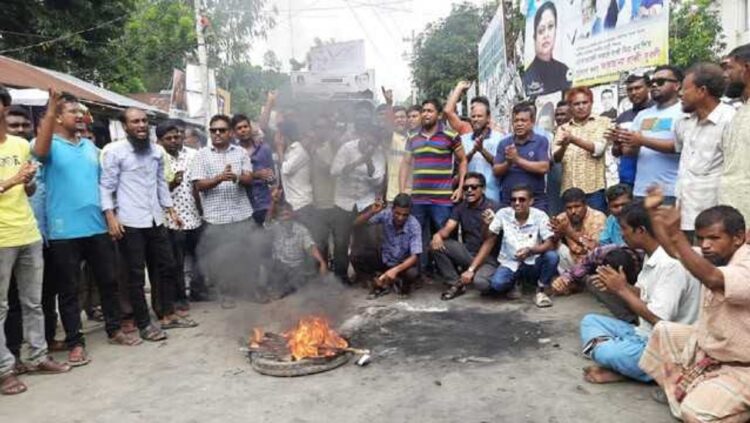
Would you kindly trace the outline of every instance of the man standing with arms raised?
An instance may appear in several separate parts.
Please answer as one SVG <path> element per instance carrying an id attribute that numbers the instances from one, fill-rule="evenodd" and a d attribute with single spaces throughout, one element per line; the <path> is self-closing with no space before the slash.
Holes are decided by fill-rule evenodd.
<path id="1" fill-rule="evenodd" d="M 55 275 L 61 320 L 66 333 L 66 343 L 69 350 L 68 362 L 74 366 L 87 364 L 89 360 L 85 348 L 85 341 L 82 331 L 81 308 L 78 302 L 79 282 L 81 278 L 81 262 L 85 260 L 93 271 L 99 289 L 107 334 L 111 343 L 122 345 L 134 345 L 142 342 L 122 332 L 120 326 L 121 313 L 115 276 L 115 256 L 113 243 L 107 232 L 107 227 L 102 210 L 98 183 L 100 175 L 99 150 L 89 139 L 76 137 L 83 119 L 80 102 L 74 97 L 66 94 L 59 96 L 55 94 L 50 97 L 47 112 L 41 124 L 38 137 L 33 147 L 33 153 L 44 165 L 43 180 L 46 188 L 45 205 L 51 256 L 57 270 Z"/>
<path id="2" fill-rule="evenodd" d="M 463 148 L 467 155 L 468 171 L 481 173 L 485 177 L 486 183 L 486 197 L 495 202 L 500 201 L 500 189 L 497 178 L 493 174 L 493 164 L 496 153 L 501 140 L 501 135 L 490 127 L 491 116 L 490 111 L 490 104 L 487 98 L 482 96 L 472 98 L 470 104 L 470 118 L 471 122 L 469 132 L 460 134 Z M 451 95 L 444 110 L 445 115 L 453 118 L 448 120 L 454 129 L 461 131 L 457 128 L 460 121 L 455 113 L 456 105 L 461 95 L 472 85 L 467 81 L 461 81 Z"/>
<path id="3" fill-rule="evenodd" d="M 461 201 L 464 179 L 467 172 L 467 159 L 459 137 L 455 132 L 447 129 L 438 121 L 440 106 L 439 100 L 432 99 L 422 102 L 422 127 L 407 140 L 407 152 L 400 166 L 400 192 L 406 192 L 407 184 L 410 174 L 413 178 L 412 184 L 413 214 L 419 222 L 423 232 L 423 251 L 426 251 L 432 232 L 431 227 L 435 230 L 441 229 L 449 217 L 452 204 Z M 458 188 L 453 190 L 453 163 L 458 161 Z M 426 269 L 429 261 L 425 253 L 420 257 L 422 268 Z"/>

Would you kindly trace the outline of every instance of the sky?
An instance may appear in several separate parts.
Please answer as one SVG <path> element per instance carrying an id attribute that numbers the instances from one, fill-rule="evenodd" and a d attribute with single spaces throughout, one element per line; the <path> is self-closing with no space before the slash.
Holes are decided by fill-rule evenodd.
<path id="1" fill-rule="evenodd" d="M 452 4 L 460 2 L 451 0 L 267 0 L 267 8 L 277 7 L 276 27 L 269 32 L 266 39 L 257 39 L 250 53 L 253 63 L 262 64 L 263 53 L 272 49 L 283 64 L 282 70 L 289 71 L 288 62 L 293 53 L 297 60 L 302 61 L 317 36 L 323 40 L 349 41 L 359 39 L 365 40 L 366 66 L 375 70 L 376 85 L 393 89 L 396 102 L 405 99 L 410 93 L 410 73 L 408 56 L 411 51 L 411 43 L 404 40 L 422 31 L 428 23 L 449 15 Z M 475 4 L 483 4 L 484 0 L 466 0 Z"/>

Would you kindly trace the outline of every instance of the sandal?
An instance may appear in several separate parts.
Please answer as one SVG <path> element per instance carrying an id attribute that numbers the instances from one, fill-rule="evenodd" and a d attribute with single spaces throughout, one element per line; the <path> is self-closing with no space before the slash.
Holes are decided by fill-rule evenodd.
<path id="1" fill-rule="evenodd" d="M 453 284 L 450 288 L 441 294 L 441 300 L 446 301 L 451 300 L 459 296 L 463 295 L 466 291 L 466 287 L 462 283 L 458 282 Z"/>
<path id="2" fill-rule="evenodd" d="M 105 318 L 102 310 L 101 307 L 94 307 L 87 315 L 88 319 L 93 321 L 100 322 L 104 322 Z"/>
<path id="3" fill-rule="evenodd" d="M 552 302 L 550 298 L 543 292 L 537 292 L 537 293 L 534 298 L 534 302 L 537 307 L 542 308 L 552 307 Z"/>
<path id="4" fill-rule="evenodd" d="M 161 325 L 162 329 L 167 329 L 188 328 L 193 328 L 198 326 L 198 323 L 192 320 L 187 318 L 178 317 L 175 318 L 162 323 Z"/>
<path id="5" fill-rule="evenodd" d="M 122 330 L 118 331 L 112 336 L 108 338 L 108 343 L 113 345 L 132 346 L 140 345 L 142 343 L 142 339 L 126 334 Z"/>
<path id="6" fill-rule="evenodd" d="M 369 300 L 373 300 L 385 295 L 386 295 L 391 291 L 387 288 L 381 287 L 373 287 L 369 294 L 367 298 Z"/>
<path id="7" fill-rule="evenodd" d="M 70 366 L 75 367 L 81 366 L 89 364 L 90 360 L 85 349 L 82 345 L 76 345 L 69 353 L 67 362 Z"/>
<path id="8" fill-rule="evenodd" d="M 27 390 L 27 386 L 17 378 L 17 376 L 12 372 L 7 375 L 0 378 L 0 394 L 5 395 L 15 395 L 23 393 Z"/>
<path id="9" fill-rule="evenodd" d="M 163 341 L 167 339 L 167 334 L 161 329 L 152 324 L 151 324 L 140 331 L 140 335 L 143 340 L 154 342 Z"/>

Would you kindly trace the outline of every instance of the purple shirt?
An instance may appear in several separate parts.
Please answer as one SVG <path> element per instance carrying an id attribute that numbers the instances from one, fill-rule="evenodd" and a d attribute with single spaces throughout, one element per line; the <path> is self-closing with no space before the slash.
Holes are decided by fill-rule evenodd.
<path id="1" fill-rule="evenodd" d="M 382 257 L 383 263 L 390 267 L 398 265 L 412 255 L 418 255 L 422 253 L 421 227 L 415 217 L 410 215 L 402 228 L 398 229 L 394 226 L 392 213 L 391 209 L 386 209 L 371 217 L 369 221 L 370 224 L 382 224 L 383 228 Z"/>
<path id="2" fill-rule="evenodd" d="M 520 168 L 517 164 L 512 164 L 506 174 L 499 178 L 501 186 L 501 193 L 500 204 L 506 206 L 510 204 L 511 191 L 513 187 L 522 184 L 528 185 L 532 188 L 534 195 L 534 207 L 547 212 L 547 199 L 545 175 L 529 172 Z M 549 161 L 549 143 L 546 137 L 533 132 L 528 141 L 523 144 L 515 144 L 520 157 L 530 161 L 541 162 Z M 495 158 L 495 164 L 501 164 L 505 162 L 505 148 L 514 143 L 515 136 L 511 135 L 503 139 L 498 146 Z"/>
<path id="3" fill-rule="evenodd" d="M 248 189 L 248 194 L 253 210 L 266 210 L 270 207 L 271 199 L 271 191 L 269 185 L 265 180 L 253 179 L 252 185 Z M 263 169 L 269 169 L 274 170 L 273 153 L 269 145 L 265 142 L 261 142 L 258 146 L 254 145 L 249 149 L 249 155 L 253 170 L 256 172 Z"/>

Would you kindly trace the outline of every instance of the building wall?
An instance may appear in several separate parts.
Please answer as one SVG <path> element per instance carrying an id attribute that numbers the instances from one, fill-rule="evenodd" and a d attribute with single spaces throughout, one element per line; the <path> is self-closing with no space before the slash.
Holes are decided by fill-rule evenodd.
<path id="1" fill-rule="evenodd" d="M 721 13 L 722 22 L 728 50 L 743 44 L 750 42 L 750 0 L 718 0 Z"/>

